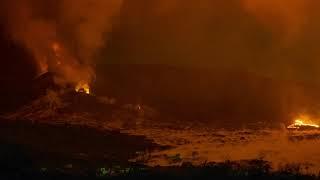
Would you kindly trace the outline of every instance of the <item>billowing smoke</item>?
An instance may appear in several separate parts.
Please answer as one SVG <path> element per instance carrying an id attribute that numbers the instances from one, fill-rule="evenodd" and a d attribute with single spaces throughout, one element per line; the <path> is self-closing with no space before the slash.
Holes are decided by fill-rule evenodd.
<path id="1" fill-rule="evenodd" d="M 105 45 L 106 40 L 108 33 L 112 28 L 112 24 L 122 4 L 121 0 L 51 0 L 47 1 L 39 0 L 16 0 L 18 1 L 5 0 L 3 3 L 1 17 L 8 33 L 14 41 L 24 46 L 33 55 L 40 74 L 49 71 L 53 72 L 57 74 L 57 80 L 64 83 L 73 84 L 83 81 L 90 83 L 94 78 L 94 64 L 95 55 L 99 49 Z"/>

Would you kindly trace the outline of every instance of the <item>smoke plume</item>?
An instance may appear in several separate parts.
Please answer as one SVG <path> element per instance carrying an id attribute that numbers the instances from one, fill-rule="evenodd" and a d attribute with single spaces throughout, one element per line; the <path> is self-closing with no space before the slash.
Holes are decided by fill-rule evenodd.
<path id="1" fill-rule="evenodd" d="M 94 78 L 95 74 L 93 70 L 95 55 L 99 49 L 105 45 L 106 38 L 106 34 L 111 31 L 113 20 L 120 9 L 122 3 L 121 0 L 51 0 L 47 1 L 37 0 L 16 0 L 18 1 L 5 0 L 3 3 L 1 17 L 8 33 L 15 42 L 20 44 L 27 48 L 34 57 L 40 75 L 48 71 L 56 73 L 59 81 L 64 83 L 73 84 L 83 81 L 90 83 Z"/>

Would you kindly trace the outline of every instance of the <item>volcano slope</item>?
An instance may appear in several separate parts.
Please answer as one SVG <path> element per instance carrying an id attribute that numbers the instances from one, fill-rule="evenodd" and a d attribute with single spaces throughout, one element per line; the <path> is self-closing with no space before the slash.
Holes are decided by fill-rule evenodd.
<path id="1" fill-rule="evenodd" d="M 74 92 L 72 88 L 61 89 L 54 86 L 48 89 L 45 82 L 43 87 L 39 86 L 37 94 L 32 101 L 14 112 L 3 116 L 2 125 L 3 167 L 21 167 L 32 166 L 36 168 L 61 167 L 74 170 L 82 169 L 76 172 L 85 172 L 87 167 L 91 167 L 95 171 L 99 167 L 111 166 L 115 164 L 131 164 L 141 163 L 153 167 L 150 171 L 156 175 L 161 169 L 158 165 L 174 167 L 178 166 L 182 167 L 182 172 L 187 174 L 188 168 L 194 168 L 196 172 L 202 172 L 202 164 L 209 162 L 218 162 L 210 164 L 209 169 L 222 168 L 218 172 L 225 172 L 225 176 L 231 171 L 236 174 L 240 171 L 245 175 L 247 171 L 255 167 L 262 167 L 263 171 L 253 170 L 253 172 L 258 172 L 267 177 L 278 172 L 287 171 L 286 167 L 294 169 L 289 173 L 300 175 L 300 168 L 304 170 L 314 166 L 307 163 L 302 166 L 281 166 L 275 169 L 271 160 L 278 159 L 276 166 L 280 163 L 305 163 L 300 160 L 310 160 L 318 168 L 318 159 L 313 157 L 319 157 L 316 151 L 305 151 L 315 149 L 310 147 L 318 145 L 319 135 L 313 136 L 310 141 L 307 139 L 301 143 L 295 144 L 295 139 L 305 137 L 305 133 L 291 139 L 292 135 L 268 129 L 259 122 L 254 125 L 263 131 L 241 128 L 236 124 L 237 129 L 220 130 L 216 128 L 204 125 L 196 125 L 189 121 L 168 119 L 155 109 L 145 105 L 139 101 L 129 104 L 122 100 L 118 101 L 113 98 Z M 244 170 L 239 167 L 248 167 L 252 159 L 259 159 L 261 163 Z M 176 174 L 180 169 L 165 169 L 162 173 Z M 299 158 L 292 161 L 281 161 L 287 159 L 295 156 Z M 195 105 L 191 103 L 188 109 L 194 109 Z M 288 145 L 285 149 L 281 144 Z M 270 168 L 276 171 L 269 172 Z M 51 78 L 46 77 L 44 81 Z M 209 174 L 213 176 L 218 174 Z"/>
<path id="2" fill-rule="evenodd" d="M 29 168 L 33 169 L 48 168 L 68 168 L 74 171 L 82 172 L 89 168 L 95 169 L 109 165 L 129 166 L 129 160 L 146 151 L 164 148 L 156 144 L 142 136 L 138 136 L 122 133 L 116 128 L 109 126 L 112 119 L 121 118 L 115 115 L 125 112 L 127 118 L 132 119 L 139 116 L 139 111 L 132 105 L 117 105 L 112 98 L 94 96 L 83 93 L 78 93 L 73 90 L 67 88 L 63 89 L 53 84 L 52 78 L 52 74 L 46 74 L 38 79 L 31 95 L 33 100 L 23 106 L 14 112 L 3 115 L 0 121 L 1 166 L 3 171 Z M 129 122 L 120 126 L 131 126 Z"/>

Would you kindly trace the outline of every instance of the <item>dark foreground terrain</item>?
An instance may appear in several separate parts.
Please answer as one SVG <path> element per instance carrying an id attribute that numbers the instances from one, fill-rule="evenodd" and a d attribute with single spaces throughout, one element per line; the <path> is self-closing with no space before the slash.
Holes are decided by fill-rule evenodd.
<path id="1" fill-rule="evenodd" d="M 22 121 L 9 121 L 1 119 L 0 134 L 0 171 L 5 174 L 13 175 L 26 170 L 30 173 L 39 170 L 61 168 L 65 170 L 70 170 L 79 173 L 85 171 L 89 171 L 98 167 L 109 166 L 115 165 L 129 167 L 128 160 L 134 157 L 137 153 L 161 147 L 140 136 L 131 136 L 114 131 L 100 131 L 84 127 L 79 127 L 64 125 L 55 126 L 37 123 L 29 123 Z"/>
<path id="2" fill-rule="evenodd" d="M 103 179 L 117 178 L 164 179 L 211 179 L 213 178 L 224 179 L 316 179 L 316 176 L 306 175 L 300 174 L 301 167 L 298 165 L 291 165 L 285 166 L 276 172 L 272 171 L 269 163 L 262 160 L 257 160 L 234 162 L 228 161 L 221 163 L 205 163 L 201 166 L 194 166 L 185 162 L 181 166 L 169 167 L 150 167 L 137 163 L 130 163 L 128 160 L 140 153 L 164 148 L 148 140 L 141 136 L 133 136 L 111 131 L 100 131 L 84 127 L 78 127 L 65 125 L 53 126 L 55 125 L 35 124 L 19 121 L 11 121 L 1 120 L 0 133 L 0 179 Z"/>

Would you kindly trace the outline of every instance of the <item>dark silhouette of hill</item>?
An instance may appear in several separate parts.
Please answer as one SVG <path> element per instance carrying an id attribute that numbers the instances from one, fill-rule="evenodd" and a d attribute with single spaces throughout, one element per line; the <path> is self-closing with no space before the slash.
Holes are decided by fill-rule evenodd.
<path id="1" fill-rule="evenodd" d="M 62 167 L 70 162 L 75 166 L 84 168 L 97 167 L 113 163 L 127 165 L 129 159 L 135 157 L 137 152 L 149 150 L 161 147 L 151 141 L 146 139 L 142 136 L 134 136 L 125 134 L 115 131 L 109 131 L 107 130 L 101 131 L 91 128 L 79 126 L 55 125 L 32 123 L 25 121 L 14 121 L 1 119 L 1 133 L 0 144 L 1 150 L 0 161 L 1 159 L 0 167 L 5 168 L 26 168 L 57 167 Z"/>
<path id="2" fill-rule="evenodd" d="M 1 98 L 0 105 L 0 112 L 5 112 L 14 110 L 18 107 L 24 104 L 30 100 L 31 83 L 36 75 L 36 70 L 32 62 L 32 56 L 28 53 L 26 49 L 11 41 L 7 34 L 3 30 L 0 23 L 0 52 L 1 56 L 0 75 L 0 85 L 1 83 L 0 94 Z"/>
<path id="3" fill-rule="evenodd" d="M 98 67 L 98 77 L 94 88 L 97 94 L 102 94 L 115 97 L 122 101 L 145 103 L 154 107 L 161 112 L 178 119 L 216 123 L 222 122 L 237 125 L 262 121 L 270 124 L 291 121 L 297 114 L 306 113 L 314 115 L 319 104 L 317 100 L 319 97 L 318 93 L 319 85 L 305 83 L 272 78 L 239 69 L 217 68 L 183 67 L 163 65 L 150 65 L 132 64 L 130 65 L 107 65 Z"/>

